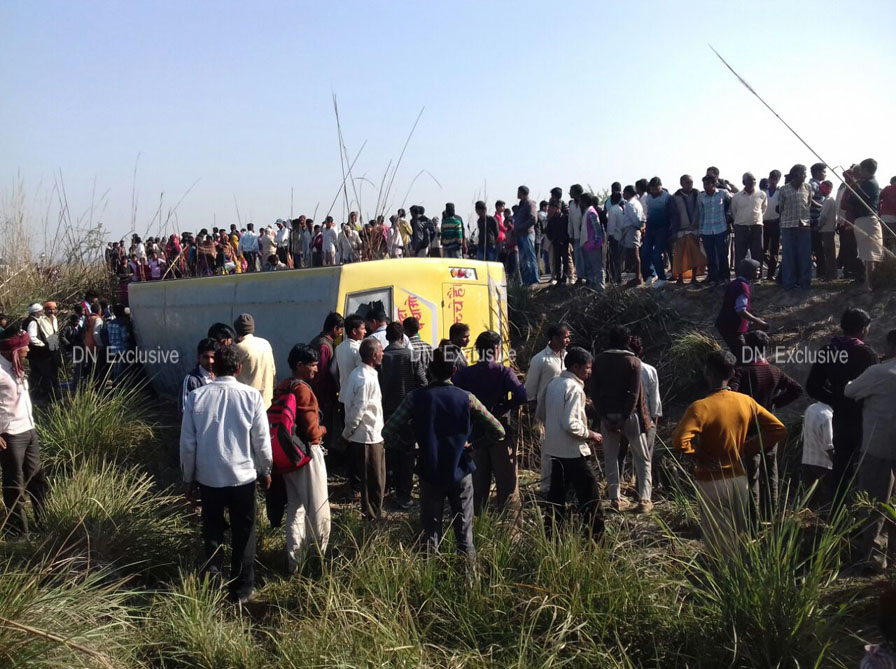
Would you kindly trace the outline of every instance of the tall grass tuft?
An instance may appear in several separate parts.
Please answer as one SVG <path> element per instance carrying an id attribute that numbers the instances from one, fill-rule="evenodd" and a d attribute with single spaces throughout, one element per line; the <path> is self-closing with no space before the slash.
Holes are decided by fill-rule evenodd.
<path id="1" fill-rule="evenodd" d="M 118 462 L 140 462 L 154 435 L 153 407 L 143 387 L 120 384 L 99 387 L 92 384 L 83 384 L 67 401 L 57 402 L 42 410 L 35 422 L 42 447 L 42 455 L 46 465 L 52 470 L 60 467 L 77 466 L 88 459 L 96 458 Z"/>
<path id="2" fill-rule="evenodd" d="M 148 475 L 140 473 L 137 469 L 121 469 L 108 462 L 88 461 L 69 472 L 70 476 L 54 479 L 45 508 L 35 549 L 80 557 L 91 567 L 113 566 L 118 570 L 156 577 L 171 573 L 187 547 L 189 534 L 180 499 L 159 492 Z"/>
<path id="3" fill-rule="evenodd" d="M 657 367 L 661 380 L 661 387 L 667 388 L 663 397 L 664 402 L 675 400 L 683 403 L 689 402 L 698 396 L 702 381 L 702 374 L 707 356 L 712 352 L 720 349 L 719 343 L 711 336 L 700 330 L 689 330 L 674 337 Z"/>
<path id="4" fill-rule="evenodd" d="M 138 667 L 136 632 L 139 621 L 130 608 L 131 601 L 139 594 L 125 582 L 114 579 L 111 573 L 101 570 L 87 574 L 71 561 L 59 561 L 28 567 L 14 567 L 8 562 L 0 573 L 0 666 L 11 667 L 71 668 L 84 667 L 108 669 Z"/>
<path id="5" fill-rule="evenodd" d="M 695 581 L 694 598 L 707 620 L 719 620 L 707 643 L 708 647 L 725 650 L 724 664 L 739 667 L 838 666 L 846 659 L 838 656 L 831 642 L 840 635 L 850 599 L 829 602 L 824 595 L 839 574 L 841 554 L 848 546 L 850 532 L 854 528 L 847 509 L 841 509 L 826 525 L 806 526 L 797 512 L 806 506 L 807 498 L 791 499 L 769 523 L 762 524 L 754 536 L 743 541 L 737 550 L 718 554 L 709 553 L 704 560 L 695 560 L 689 565 Z"/>
<path id="6" fill-rule="evenodd" d="M 224 591 L 215 580 L 182 573 L 178 584 L 173 590 L 157 594 L 150 609 L 150 619 L 144 632 L 145 654 L 154 666 L 212 669 L 248 669 L 274 666 L 262 647 L 253 637 L 249 620 L 240 617 L 238 612 L 224 599 Z"/>

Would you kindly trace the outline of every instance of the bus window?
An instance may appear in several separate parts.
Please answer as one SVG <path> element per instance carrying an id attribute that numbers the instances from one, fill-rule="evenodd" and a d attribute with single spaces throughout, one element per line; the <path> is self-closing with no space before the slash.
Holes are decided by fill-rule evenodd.
<path id="1" fill-rule="evenodd" d="M 394 317 L 393 308 L 393 287 L 384 287 L 351 293 L 346 295 L 345 315 L 360 313 L 366 314 L 368 310 L 368 305 L 372 303 L 381 302 L 385 312 L 390 319 Z"/>

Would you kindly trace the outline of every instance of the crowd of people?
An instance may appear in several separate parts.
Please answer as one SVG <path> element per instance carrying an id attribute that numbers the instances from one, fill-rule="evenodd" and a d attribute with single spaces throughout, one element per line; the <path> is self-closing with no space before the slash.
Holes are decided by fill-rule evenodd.
<path id="1" fill-rule="evenodd" d="M 823 281 L 848 278 L 872 288 L 874 267 L 896 249 L 896 176 L 881 190 L 876 179 L 877 161 L 869 158 L 843 172 L 844 182 L 835 191 L 824 164 L 794 165 L 785 176 L 777 169 L 759 181 L 750 171 L 743 175 L 741 189 L 719 175 L 719 169 L 709 166 L 698 187 L 687 173 L 679 178 L 679 188 L 671 194 L 659 177 L 637 180 L 634 185 L 612 184 L 608 196 L 599 196 L 574 183 L 568 190 L 568 202 L 559 186 L 551 189 L 550 200 L 532 201 L 527 186 L 520 186 L 513 207 L 498 199 L 491 214 L 485 201 L 475 202 L 475 220 L 465 224 L 453 203 L 446 203 L 441 216 L 427 217 L 425 206 L 415 205 L 362 224 L 357 212 L 350 212 L 348 220 L 339 226 L 329 214 L 320 225 L 304 215 L 256 230 L 252 223 L 171 236 L 109 243 L 105 258 L 125 288 L 128 282 L 346 264 L 360 261 L 407 257 L 464 257 L 503 262 L 509 280 L 533 285 L 549 276 L 552 284 L 581 283 L 602 290 L 607 283 L 623 284 L 623 271 L 633 275 L 624 285 L 697 283 L 701 275 L 708 284 L 726 283 L 740 260 L 747 257 L 759 262 L 768 281 L 778 281 L 785 289 L 808 288 L 813 277 Z"/>

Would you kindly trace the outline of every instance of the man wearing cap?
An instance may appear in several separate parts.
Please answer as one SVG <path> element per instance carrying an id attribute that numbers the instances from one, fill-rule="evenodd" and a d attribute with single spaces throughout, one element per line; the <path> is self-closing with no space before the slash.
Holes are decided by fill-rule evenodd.
<path id="1" fill-rule="evenodd" d="M 737 276 L 726 288 L 720 311 L 715 322 L 716 327 L 738 362 L 742 364 L 744 353 L 744 336 L 749 330 L 751 322 L 760 330 L 768 330 L 768 324 L 762 319 L 751 313 L 751 295 L 750 284 L 758 278 L 760 273 L 760 261 L 752 259 L 742 259 L 737 267 Z"/>
<path id="2" fill-rule="evenodd" d="M 276 253 L 281 263 L 288 266 L 289 250 L 289 238 L 290 230 L 286 223 L 282 219 L 278 219 L 276 223 L 277 228 L 275 233 Z"/>
<path id="3" fill-rule="evenodd" d="M 47 302 L 43 305 L 35 302 L 28 309 L 29 315 L 23 325 L 29 336 L 29 349 L 28 356 L 30 371 L 30 385 L 36 401 L 48 401 L 60 395 L 58 372 L 61 363 L 59 345 L 58 324 L 56 318 L 56 302 Z"/>
<path id="4" fill-rule="evenodd" d="M 269 342 L 265 339 L 255 336 L 255 325 L 253 315 L 244 312 L 234 321 L 234 329 L 238 338 L 234 348 L 240 356 L 241 368 L 236 375 L 237 381 L 255 388 L 261 392 L 265 403 L 265 408 L 269 407 L 272 401 L 275 378 L 275 365 L 273 351 Z"/>
<path id="5" fill-rule="evenodd" d="M 731 200 L 731 212 L 733 216 L 735 237 L 735 267 L 739 266 L 741 260 L 745 258 L 748 252 L 753 260 L 761 262 L 763 255 L 763 219 L 768 206 L 768 195 L 763 191 L 756 188 L 756 179 L 752 173 L 748 172 L 743 175 L 744 189 L 736 193 Z"/>
<path id="6" fill-rule="evenodd" d="M 0 522 L 0 526 L 11 532 L 28 533 L 28 521 L 25 509 L 25 495 L 30 496 L 34 509 L 35 519 L 39 520 L 47 490 L 47 485 L 40 461 L 40 449 L 33 418 L 32 406 L 24 371 L 24 363 L 29 347 L 30 336 L 24 331 L 12 332 L 6 331 L 10 336 L 0 339 L 0 466 L 2 472 L 3 499 L 6 509 L 6 523 Z"/>

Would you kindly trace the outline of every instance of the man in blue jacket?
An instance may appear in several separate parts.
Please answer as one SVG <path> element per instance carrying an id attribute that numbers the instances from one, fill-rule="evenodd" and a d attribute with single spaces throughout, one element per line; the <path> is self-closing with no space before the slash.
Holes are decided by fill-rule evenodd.
<path id="1" fill-rule="evenodd" d="M 468 443 L 475 423 L 484 437 L 499 440 L 505 436 L 505 430 L 499 421 L 489 413 L 474 395 L 453 385 L 450 380 L 454 371 L 455 347 L 444 340 L 434 352 L 430 367 L 431 383 L 408 394 L 383 428 L 383 436 L 386 441 L 399 437 L 403 427 L 409 424 L 420 449 L 421 518 L 427 550 L 437 552 L 442 538 L 444 500 L 448 498 L 454 518 L 453 523 L 458 551 L 470 558 L 476 557 L 472 534 L 473 512 L 473 491 L 472 474 L 475 470 Z"/>

